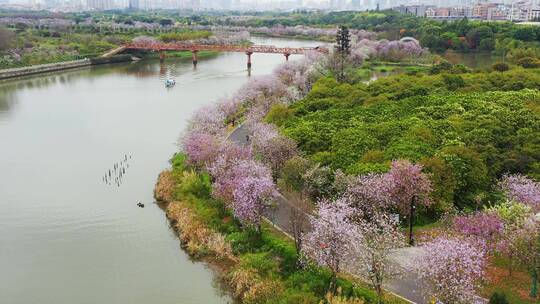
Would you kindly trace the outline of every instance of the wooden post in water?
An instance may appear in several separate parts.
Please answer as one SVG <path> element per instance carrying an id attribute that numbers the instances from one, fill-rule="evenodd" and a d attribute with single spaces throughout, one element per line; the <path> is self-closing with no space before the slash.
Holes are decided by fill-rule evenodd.
<path id="1" fill-rule="evenodd" d="M 197 66 L 198 61 L 197 54 L 198 50 L 192 50 L 192 58 L 193 66 Z"/>
<path id="2" fill-rule="evenodd" d="M 246 53 L 247 57 L 248 56 L 247 64 L 247 68 L 250 69 L 251 69 L 252 65 L 251 54 L 252 56 L 253 52 L 249 51 L 247 52 Z"/>

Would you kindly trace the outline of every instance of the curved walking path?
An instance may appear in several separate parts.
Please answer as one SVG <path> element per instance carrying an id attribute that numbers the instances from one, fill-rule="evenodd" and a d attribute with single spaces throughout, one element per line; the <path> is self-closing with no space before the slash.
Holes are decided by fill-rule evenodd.
<path id="1" fill-rule="evenodd" d="M 390 280 L 384 285 L 386 289 L 412 303 L 422 304 L 429 303 L 428 299 L 423 295 L 422 281 L 414 270 L 414 259 L 421 256 L 423 252 L 421 247 L 406 247 L 398 250 L 392 255 L 394 261 L 403 271 L 400 277 Z M 293 233 L 291 222 L 291 215 L 294 209 L 299 210 L 302 215 L 307 218 L 308 214 L 291 203 L 280 193 L 276 198 L 273 207 L 268 213 L 266 217 L 275 227 L 282 231 L 290 237 Z M 239 145 L 249 145 L 250 133 L 244 123 L 233 130 L 226 139 Z M 310 230 L 309 225 L 306 225 L 304 232 Z"/>

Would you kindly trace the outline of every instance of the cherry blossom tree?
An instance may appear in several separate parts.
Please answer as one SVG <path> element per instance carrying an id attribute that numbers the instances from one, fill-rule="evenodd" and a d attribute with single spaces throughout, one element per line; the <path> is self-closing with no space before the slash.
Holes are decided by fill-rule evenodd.
<path id="1" fill-rule="evenodd" d="M 518 259 L 525 268 L 529 270 L 531 277 L 531 287 L 530 296 L 535 299 L 538 295 L 538 283 L 540 272 L 540 216 L 531 216 L 520 229 L 514 231 L 513 242 L 516 249 Z"/>
<path id="2" fill-rule="evenodd" d="M 253 157 L 251 149 L 249 146 L 245 146 L 237 145 L 231 142 L 225 141 L 220 146 L 215 161 L 207 166 L 208 171 L 213 178 L 212 189 L 212 195 L 227 202 L 230 202 L 234 199 L 233 194 L 235 187 L 235 177 L 233 169 L 239 162 L 252 159 Z"/>
<path id="3" fill-rule="evenodd" d="M 404 238 L 399 229 L 398 222 L 386 213 L 378 213 L 368 220 L 364 218 L 358 222 L 358 228 L 357 239 L 354 244 L 355 250 L 353 257 L 357 270 L 371 281 L 373 287 L 377 293 L 378 297 L 378 303 L 382 303 L 383 288 L 382 287 L 385 281 L 399 274 L 399 268 L 390 260 L 390 254 L 395 250 L 404 246 L 405 242 Z"/>
<path id="4" fill-rule="evenodd" d="M 487 250 L 493 250 L 497 249 L 497 245 L 503 234 L 505 226 L 503 221 L 496 213 L 477 212 L 473 214 L 455 217 L 453 221 L 453 226 L 456 231 L 466 236 L 472 237 L 482 245 L 485 245 Z"/>
<path id="5" fill-rule="evenodd" d="M 514 201 L 508 200 L 496 205 L 486 208 L 485 212 L 491 214 L 495 215 L 501 219 L 504 224 L 504 228 L 496 247 L 498 251 L 507 257 L 508 263 L 509 276 L 512 276 L 512 272 L 519 249 L 516 240 L 516 235 L 519 235 L 522 230 L 523 226 L 532 215 L 532 208 L 524 204 Z"/>
<path id="6" fill-rule="evenodd" d="M 214 105 L 210 105 L 201 108 L 194 112 L 188 122 L 187 131 L 193 131 L 205 133 L 218 136 L 224 136 L 225 132 L 225 120 L 226 116 L 219 106 Z"/>
<path id="7" fill-rule="evenodd" d="M 515 175 L 507 175 L 502 178 L 499 184 L 499 186 L 501 189 L 509 199 L 518 201 L 526 205 L 531 206 L 535 210 L 540 210 L 540 183 L 537 182 L 527 177 L 522 175 L 517 174 Z"/>
<path id="8" fill-rule="evenodd" d="M 423 246 L 425 253 L 415 261 L 418 266 L 419 276 L 427 282 L 430 294 L 432 296 L 443 303 L 464 304 L 474 303 L 475 289 L 484 274 L 486 259 L 484 251 L 467 242 L 457 239 L 439 238 Z"/>
<path id="9" fill-rule="evenodd" d="M 296 143 L 292 140 L 284 136 L 279 134 L 275 126 L 264 123 L 256 123 L 251 126 L 250 130 L 252 133 L 252 140 L 251 142 L 255 153 L 259 155 L 264 163 L 270 167 L 275 174 L 277 174 L 286 161 L 298 154 Z"/>
<path id="10" fill-rule="evenodd" d="M 344 195 L 356 209 L 360 210 L 365 216 L 370 216 L 378 212 L 385 211 L 393 205 L 391 194 L 394 187 L 394 181 L 389 174 L 368 174 L 366 175 L 356 177 L 349 185 Z"/>
<path id="11" fill-rule="evenodd" d="M 237 218 L 245 225 L 250 226 L 255 226 L 259 232 L 261 218 L 265 210 L 269 207 L 272 198 L 276 195 L 277 191 L 273 181 L 270 169 L 263 165 L 253 160 L 242 160 L 235 165 L 232 169 L 231 176 L 233 179 L 233 196 L 232 207 L 234 215 Z"/>
<path id="12" fill-rule="evenodd" d="M 204 168 L 215 160 L 218 155 L 218 152 L 220 144 L 218 139 L 214 136 L 206 133 L 198 132 L 189 132 L 180 139 L 181 150 L 186 154 L 188 163 L 199 167 L 200 168 Z"/>
<path id="13" fill-rule="evenodd" d="M 350 256 L 353 251 L 353 245 L 352 240 L 357 239 L 357 230 L 355 225 L 351 222 L 350 217 L 353 213 L 354 209 L 348 205 L 347 201 L 342 199 L 331 201 L 324 199 L 318 202 L 316 215 L 310 217 L 309 221 L 312 228 L 309 232 L 305 234 L 302 244 L 302 250 L 307 256 L 312 258 L 319 265 L 328 267 L 332 273 L 332 277 L 329 289 L 335 292 L 337 273 L 340 271 L 342 264 L 349 260 Z"/>
<path id="14" fill-rule="evenodd" d="M 219 109 L 223 114 L 227 123 L 232 123 L 233 126 L 236 126 L 236 123 L 239 118 L 239 113 L 241 105 L 241 100 L 232 98 L 223 98 L 216 104 Z"/>
<path id="15" fill-rule="evenodd" d="M 413 164 L 407 160 L 398 160 L 392 162 L 391 168 L 387 175 L 392 181 L 393 186 L 390 193 L 392 202 L 393 202 L 401 213 L 409 218 L 409 244 L 414 245 L 413 227 L 415 211 L 417 204 L 428 206 L 432 203 L 429 196 L 432 190 L 431 182 L 426 174 L 422 172 L 423 167 L 419 164 Z"/>

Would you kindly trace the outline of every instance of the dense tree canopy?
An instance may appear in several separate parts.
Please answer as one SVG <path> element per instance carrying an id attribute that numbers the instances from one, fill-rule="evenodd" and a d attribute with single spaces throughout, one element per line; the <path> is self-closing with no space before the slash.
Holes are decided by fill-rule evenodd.
<path id="1" fill-rule="evenodd" d="M 424 76 L 404 76 L 386 77 L 370 84 L 338 84 L 331 78 L 323 78 L 316 83 L 308 96 L 290 107 L 291 113 L 285 121 L 280 121 L 282 131 L 296 141 L 299 147 L 311 160 L 351 174 L 361 174 L 387 171 L 392 160 L 402 158 L 423 164 L 425 172 L 429 173 L 434 187 L 433 196 L 438 206 L 455 204 L 461 207 L 471 205 L 486 192 L 490 192 L 496 180 L 506 173 L 524 173 L 536 177 L 540 176 L 540 139 L 539 92 L 535 90 L 523 90 L 516 92 L 504 92 L 495 90 L 517 90 L 525 88 L 538 88 L 540 80 L 537 74 L 517 70 L 505 73 L 451 74 Z M 445 77 L 453 77 L 459 80 L 458 84 L 448 82 Z"/>

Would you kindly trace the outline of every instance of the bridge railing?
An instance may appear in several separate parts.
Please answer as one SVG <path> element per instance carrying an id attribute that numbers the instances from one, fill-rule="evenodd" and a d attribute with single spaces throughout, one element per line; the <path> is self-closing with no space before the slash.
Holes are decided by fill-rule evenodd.
<path id="1" fill-rule="evenodd" d="M 143 50 L 162 51 L 203 51 L 207 50 L 212 51 L 256 53 L 268 53 L 291 54 L 304 54 L 310 51 L 315 51 L 323 53 L 329 53 L 328 49 L 324 47 L 302 47 L 298 48 L 290 47 L 278 47 L 271 45 L 253 45 L 249 46 L 235 45 L 213 45 L 203 44 L 181 43 L 148 43 L 130 43 L 125 45 L 125 49 Z"/>

